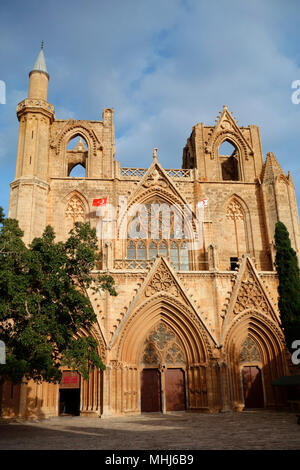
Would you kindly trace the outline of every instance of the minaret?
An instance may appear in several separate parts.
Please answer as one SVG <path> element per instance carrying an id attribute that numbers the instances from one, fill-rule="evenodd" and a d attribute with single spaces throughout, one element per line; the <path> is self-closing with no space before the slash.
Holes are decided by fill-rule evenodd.
<path id="1" fill-rule="evenodd" d="M 11 190 L 9 212 L 9 217 L 18 219 L 21 228 L 24 232 L 24 241 L 29 242 L 36 236 L 40 236 L 46 225 L 46 219 L 47 197 L 49 188 L 48 179 L 48 160 L 50 127 L 54 119 L 54 108 L 47 100 L 49 76 L 46 66 L 42 44 L 41 49 L 33 67 L 29 74 L 29 86 L 28 97 L 17 105 L 17 116 L 20 122 L 18 149 L 15 180 L 11 184 Z"/>

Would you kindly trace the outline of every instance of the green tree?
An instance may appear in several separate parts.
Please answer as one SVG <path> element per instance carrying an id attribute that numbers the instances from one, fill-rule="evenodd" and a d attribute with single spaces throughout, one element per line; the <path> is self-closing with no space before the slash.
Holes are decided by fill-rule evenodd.
<path id="1" fill-rule="evenodd" d="M 280 221 L 276 223 L 275 232 L 276 256 L 275 264 L 278 273 L 279 283 L 278 287 L 279 299 L 279 307 L 282 325 L 284 332 L 287 345 L 290 350 L 293 341 L 300 338 L 300 280 L 298 262 L 296 252 L 291 246 L 291 244 L 288 231 L 285 225 Z"/>
<path id="2" fill-rule="evenodd" d="M 92 273 L 98 260 L 96 231 L 87 224 L 76 223 L 66 242 L 55 242 L 55 234 L 50 226 L 46 227 L 42 237 L 34 239 L 28 248 L 22 240 L 23 233 L 14 219 L 4 218 L 3 211 L 0 207 L 0 304 L 0 338 L 6 343 L 6 365 L 0 365 L 0 381 L 12 380 L 14 384 L 21 382 L 23 378 L 39 381 L 58 382 L 61 378 L 60 366 L 67 366 L 81 373 L 84 378 L 88 378 L 89 369 L 95 367 L 101 369 L 105 368 L 97 351 L 97 343 L 93 336 L 80 334 L 83 330 L 88 333 L 97 319 L 89 299 L 88 293 L 106 289 L 111 295 L 116 295 L 113 277 Z"/>

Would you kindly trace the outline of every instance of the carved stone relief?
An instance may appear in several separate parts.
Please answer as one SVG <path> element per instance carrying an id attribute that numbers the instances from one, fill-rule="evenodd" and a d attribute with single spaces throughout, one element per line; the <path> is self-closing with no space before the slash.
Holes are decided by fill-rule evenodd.
<path id="1" fill-rule="evenodd" d="M 73 223 L 78 222 L 84 222 L 85 218 L 85 210 L 82 202 L 77 196 L 73 196 L 69 201 L 66 208 L 65 215 L 67 219 L 72 219 Z"/>
<path id="2" fill-rule="evenodd" d="M 177 297 L 179 295 L 179 291 L 177 286 L 174 281 L 171 275 L 167 269 L 162 267 L 159 271 L 155 273 L 146 289 L 145 293 L 146 297 L 148 297 L 158 292 L 164 291 L 169 293 Z"/>
<path id="3" fill-rule="evenodd" d="M 155 330 L 152 331 L 147 338 L 144 344 L 144 350 L 142 358 L 142 363 L 146 365 L 158 365 L 163 363 L 172 364 L 184 364 L 185 362 L 184 355 L 181 344 L 175 334 L 164 324 L 160 323 Z"/>
<path id="4" fill-rule="evenodd" d="M 268 303 L 262 290 L 254 276 L 248 269 L 245 273 L 239 289 L 239 291 L 236 302 L 234 308 L 234 314 L 238 314 L 248 309 L 254 309 L 263 312 L 264 314 L 268 314 L 270 310 Z"/>
<path id="5" fill-rule="evenodd" d="M 239 358 L 241 363 L 242 362 L 250 362 L 261 361 L 261 356 L 258 348 L 256 344 L 251 337 L 248 336 L 243 343 L 241 349 Z"/>

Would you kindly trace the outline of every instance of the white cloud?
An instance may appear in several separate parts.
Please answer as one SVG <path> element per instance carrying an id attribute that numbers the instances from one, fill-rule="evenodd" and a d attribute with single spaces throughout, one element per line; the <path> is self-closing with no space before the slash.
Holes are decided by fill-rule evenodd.
<path id="1" fill-rule="evenodd" d="M 180 167 L 182 150 L 193 127 L 199 120 L 212 125 L 223 104 L 227 104 L 241 125 L 255 124 L 260 126 L 264 151 L 275 151 L 285 170 L 288 166 L 298 174 L 300 167 L 298 162 L 299 146 L 300 107 L 291 103 L 291 82 L 300 78 L 299 56 L 293 38 L 297 36 L 297 20 L 300 10 L 299 2 L 279 0 L 208 2 L 196 0 L 116 0 L 109 2 L 90 0 L 88 9 L 83 1 L 73 0 L 71 9 L 69 2 L 52 1 L 45 4 L 31 0 L 32 11 L 28 11 L 22 2 L 17 2 L 9 8 L 20 10 L 11 12 L 11 24 L 7 19 L 2 32 L 9 49 L 0 47 L 0 57 L 7 73 L 13 75 L 14 87 L 20 89 L 28 84 L 28 73 L 38 51 L 40 37 L 45 39 L 45 56 L 50 75 L 49 100 L 55 106 L 57 118 L 102 119 L 102 107 L 114 107 L 117 139 L 117 158 L 123 166 L 146 166 L 151 163 L 153 147 L 159 147 L 158 155 L 164 167 Z M 11 116 L 6 123 L 0 119 L 0 132 L 15 135 L 19 124 Z M 11 28 L 13 20 L 18 27 L 17 37 Z M 14 145 L 7 141 L 3 146 Z M 25 41 L 19 40 L 23 33 Z M 12 151 L 11 160 L 16 157 Z"/>

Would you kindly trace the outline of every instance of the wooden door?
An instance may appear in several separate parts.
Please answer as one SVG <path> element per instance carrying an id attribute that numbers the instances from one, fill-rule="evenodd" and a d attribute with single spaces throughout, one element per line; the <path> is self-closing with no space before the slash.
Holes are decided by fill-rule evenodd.
<path id="1" fill-rule="evenodd" d="M 161 395 L 160 374 L 159 370 L 155 369 L 144 369 L 141 374 L 141 412 L 157 412 L 161 411 Z"/>
<path id="2" fill-rule="evenodd" d="M 181 369 L 166 369 L 165 379 L 166 401 L 166 411 L 180 411 L 185 410 L 185 389 L 184 374 Z"/>
<path id="3" fill-rule="evenodd" d="M 263 389 L 262 385 L 261 370 L 256 366 L 245 366 L 242 371 L 243 383 L 244 399 L 246 408 L 260 408 L 264 407 Z"/>

